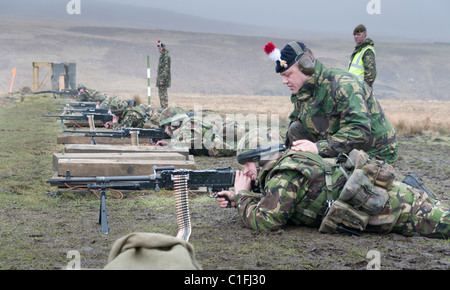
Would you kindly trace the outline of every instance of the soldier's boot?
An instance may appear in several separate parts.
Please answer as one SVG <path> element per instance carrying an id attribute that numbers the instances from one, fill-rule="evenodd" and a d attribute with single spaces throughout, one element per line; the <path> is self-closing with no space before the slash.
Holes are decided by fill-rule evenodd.
<path id="1" fill-rule="evenodd" d="M 407 174 L 402 182 L 413 187 L 414 188 L 422 190 L 430 197 L 436 200 L 437 200 L 437 198 L 435 194 L 430 190 L 426 187 L 424 183 L 420 177 L 414 173 L 409 173 L 411 174 Z"/>

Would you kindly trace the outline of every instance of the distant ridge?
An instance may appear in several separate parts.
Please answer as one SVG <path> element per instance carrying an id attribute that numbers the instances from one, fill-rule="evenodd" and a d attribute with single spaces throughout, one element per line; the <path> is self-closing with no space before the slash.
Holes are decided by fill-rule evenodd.
<path id="1" fill-rule="evenodd" d="M 0 36 L 0 92 L 8 92 L 11 80 L 11 70 L 15 67 L 17 71 L 14 88 L 32 85 L 32 72 L 31 65 L 33 61 L 70 62 L 77 62 L 77 81 L 89 87 L 109 93 L 146 94 L 147 89 L 146 56 L 150 55 L 152 70 L 152 87 L 155 94 L 156 65 L 159 57 L 156 47 L 156 42 L 159 38 L 166 42 L 172 58 L 172 72 L 173 82 L 169 92 L 179 93 L 270 95 L 289 96 L 289 91 L 281 82 L 280 76 L 275 73 L 273 64 L 264 53 L 262 47 L 269 41 L 273 41 L 280 48 L 293 39 L 289 38 L 262 36 L 255 36 L 179 31 L 157 28 L 134 28 L 118 25 L 95 24 L 95 19 L 77 22 L 67 20 L 68 14 L 57 15 L 51 19 L 40 20 L 26 17 L 29 7 L 22 11 L 22 17 L 1 16 L 0 25 L 2 32 Z M 374 38 L 377 55 L 377 66 L 378 74 L 374 88 L 377 98 L 393 99 L 450 100 L 450 82 L 446 79 L 450 66 L 450 52 L 447 45 L 434 44 L 379 42 Z M 351 40 L 302 38 L 318 58 L 328 67 L 346 68 L 355 43 Z M 107 19 L 116 12 L 106 10 L 102 17 Z M 49 0 L 43 0 L 36 3 L 43 3 Z M 102 23 L 100 16 L 97 22 Z"/>

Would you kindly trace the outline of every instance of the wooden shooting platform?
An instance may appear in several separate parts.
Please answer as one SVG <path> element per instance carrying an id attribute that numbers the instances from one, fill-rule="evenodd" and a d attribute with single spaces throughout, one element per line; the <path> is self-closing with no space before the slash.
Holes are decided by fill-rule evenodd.
<path id="1" fill-rule="evenodd" d="M 100 120 L 93 120 L 91 124 L 89 120 L 64 120 L 64 125 L 66 129 L 71 130 L 75 127 L 77 129 L 82 128 L 80 129 L 89 128 L 93 128 L 97 127 L 102 128 L 104 127 L 104 123 Z"/>
<path id="2" fill-rule="evenodd" d="M 57 137 L 57 143 L 60 144 L 91 144 L 92 138 L 93 137 L 87 137 L 83 135 L 60 135 L 58 136 Z M 130 138 L 126 138 L 120 139 L 122 138 L 102 137 L 95 138 L 95 144 L 112 145 L 131 145 L 131 141 Z"/>
<path id="3" fill-rule="evenodd" d="M 71 144 L 66 146 L 64 153 L 57 153 L 53 154 L 53 167 L 58 176 L 65 176 L 68 169 L 72 177 L 116 176 L 146 175 L 153 174 L 153 166 L 174 166 L 175 169 L 196 169 L 194 158 L 189 152 L 187 148 L 168 148 L 157 146 L 136 146 L 114 145 L 103 145 Z"/>

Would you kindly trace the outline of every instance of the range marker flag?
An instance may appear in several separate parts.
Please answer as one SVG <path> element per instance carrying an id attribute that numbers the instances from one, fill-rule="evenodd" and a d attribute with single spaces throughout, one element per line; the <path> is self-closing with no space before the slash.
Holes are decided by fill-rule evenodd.
<path id="1" fill-rule="evenodd" d="M 12 71 L 13 73 L 11 84 L 9 93 L 10 92 L 12 92 L 14 81 L 16 73 L 16 68 L 14 67 Z"/>

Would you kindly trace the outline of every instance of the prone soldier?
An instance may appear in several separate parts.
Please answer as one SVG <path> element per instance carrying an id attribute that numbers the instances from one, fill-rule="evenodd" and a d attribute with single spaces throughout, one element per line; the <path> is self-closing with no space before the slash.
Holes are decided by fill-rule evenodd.
<path id="1" fill-rule="evenodd" d="M 102 94 L 99 92 L 91 89 L 87 89 L 84 85 L 80 85 L 78 88 L 78 94 L 76 97 L 76 101 L 79 102 L 101 102 L 105 100 L 106 99 L 106 95 Z"/>
<path id="2" fill-rule="evenodd" d="M 189 148 L 189 152 L 194 155 L 201 156 L 211 156 L 216 157 L 235 156 L 238 137 L 244 132 L 242 127 L 238 125 L 236 121 L 216 124 L 212 124 L 196 116 L 189 117 L 182 108 L 175 106 L 170 106 L 161 112 L 160 119 L 160 126 L 165 128 L 165 132 L 172 137 L 169 143 L 162 140 L 156 144 L 160 146 L 185 147 Z"/>
<path id="3" fill-rule="evenodd" d="M 124 100 L 117 96 L 113 96 L 100 103 L 99 106 L 101 108 L 105 108 L 109 109 L 111 113 L 115 115 L 113 119 L 112 123 L 109 122 L 105 124 L 105 128 L 111 128 L 117 130 L 123 127 L 139 128 L 152 129 L 159 128 L 159 118 L 158 114 L 155 109 L 145 105 L 135 106 L 135 101 L 131 99 L 127 100 Z"/>
<path id="4" fill-rule="evenodd" d="M 450 238 L 450 205 L 446 202 L 440 201 L 428 196 L 426 192 L 395 180 L 395 172 L 389 164 L 374 160 L 361 150 L 353 150 L 345 162 L 337 158 L 327 159 L 313 153 L 290 150 L 273 150 L 263 155 L 258 150 L 271 144 L 277 144 L 272 148 L 277 148 L 282 138 L 276 134 L 262 134 L 256 130 L 252 130 L 238 144 L 238 161 L 245 166 L 243 171 L 236 172 L 234 191 L 228 190 L 218 193 L 217 201 L 221 207 L 236 207 L 245 226 L 257 230 L 276 230 L 289 225 L 316 227 L 323 233 L 336 233 L 341 231 L 358 234 L 364 231 L 382 233 L 397 233 L 406 236 L 419 235 L 434 238 Z M 257 195 L 249 190 L 252 180 L 257 180 L 262 194 Z M 253 147 L 248 146 L 252 142 L 257 146 Z M 227 196 L 228 201 L 222 196 Z"/>

